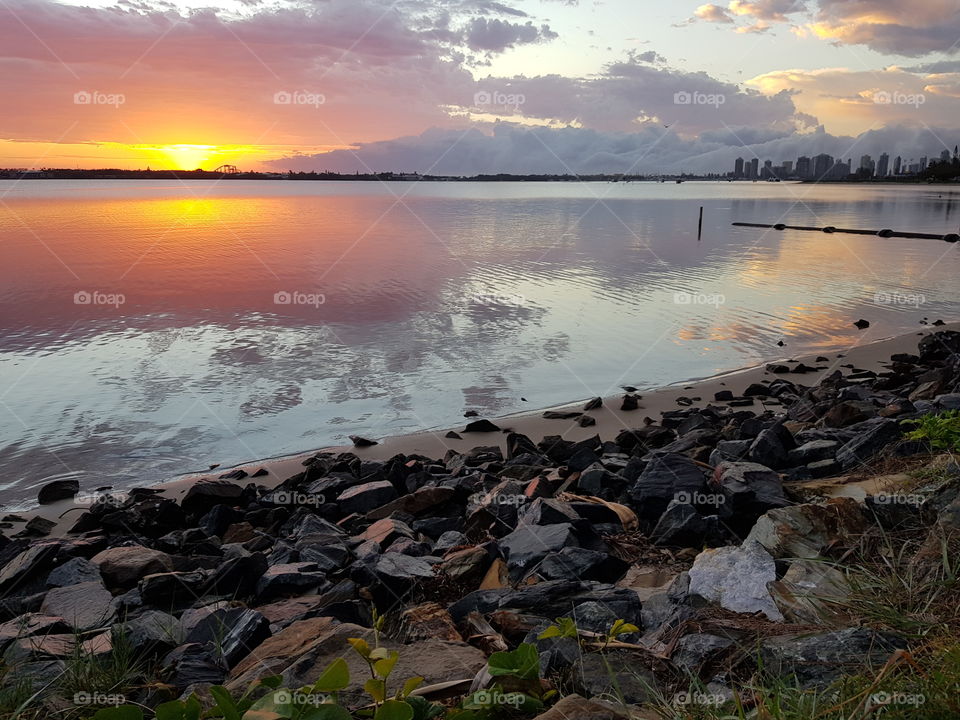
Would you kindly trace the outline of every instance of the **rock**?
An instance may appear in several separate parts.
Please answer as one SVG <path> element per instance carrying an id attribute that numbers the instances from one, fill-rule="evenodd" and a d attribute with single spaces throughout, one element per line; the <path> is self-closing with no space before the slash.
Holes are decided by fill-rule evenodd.
<path id="1" fill-rule="evenodd" d="M 692 494 L 702 492 L 705 486 L 705 477 L 703 471 L 687 456 L 675 453 L 655 453 L 637 480 L 629 491 L 629 497 L 641 523 L 642 527 L 652 528 L 677 494 L 683 492 Z"/>
<path id="2" fill-rule="evenodd" d="M 759 383 L 753 383 L 744 390 L 743 395 L 745 397 L 766 397 L 770 395 L 770 391 L 768 387 Z"/>
<path id="3" fill-rule="evenodd" d="M 468 423 L 462 432 L 469 433 L 499 432 L 501 428 L 487 419 L 481 419 Z"/>
<path id="4" fill-rule="evenodd" d="M 216 567 L 202 591 L 202 595 L 225 595 L 236 601 L 245 600 L 256 593 L 258 582 L 261 577 L 266 572 L 268 565 L 266 558 L 260 553 L 255 553 L 250 555 L 233 558 L 225 561 Z"/>
<path id="5" fill-rule="evenodd" d="M 577 425 L 581 427 L 590 427 L 595 426 L 597 421 L 594 417 L 587 415 L 582 415 L 577 421 Z"/>
<path id="6" fill-rule="evenodd" d="M 206 575 L 200 571 L 160 573 L 146 575 L 139 583 L 138 588 L 143 603 L 165 609 L 180 607 L 191 604 L 198 598 L 207 579 Z"/>
<path id="7" fill-rule="evenodd" d="M 545 580 L 579 579 L 607 583 L 613 583 L 622 578 L 629 568 L 629 564 L 624 561 L 600 551 L 577 547 L 566 547 L 558 552 L 547 554 L 535 572 Z"/>
<path id="8" fill-rule="evenodd" d="M 183 642 L 182 631 L 179 621 L 170 614 L 156 610 L 147 610 L 136 617 L 114 626 L 115 630 L 123 635 L 133 651 L 141 657 L 167 653 Z"/>
<path id="9" fill-rule="evenodd" d="M 836 568 L 823 562 L 808 560 L 795 560 L 781 579 L 770 584 L 770 594 L 788 622 L 813 625 L 835 625 L 842 621 L 848 621 L 847 615 L 838 609 L 849 594 L 849 588 L 844 574 Z"/>
<path id="10" fill-rule="evenodd" d="M 51 571 L 47 578 L 46 583 L 48 587 L 64 587 L 89 582 L 103 583 L 99 569 L 90 561 L 81 557 L 75 557 Z"/>
<path id="11" fill-rule="evenodd" d="M 415 516 L 415 517 L 430 513 L 440 508 L 445 504 L 454 500 L 456 493 L 455 488 L 438 486 L 440 487 L 423 487 L 416 490 L 412 493 L 395 499 L 368 512 L 366 517 L 371 520 L 376 520 L 384 518 L 394 513 L 400 512 Z"/>
<path id="12" fill-rule="evenodd" d="M 574 419 L 581 416 L 583 412 L 575 411 L 546 411 L 541 414 L 544 419 L 557 419 L 561 420 L 568 419 Z"/>
<path id="13" fill-rule="evenodd" d="M 623 396 L 620 411 L 633 411 L 639 409 L 639 396 L 629 393 Z"/>
<path id="14" fill-rule="evenodd" d="M 522 525 L 498 541 L 499 545 L 506 557 L 512 579 L 518 580 L 528 574 L 548 553 L 561 551 L 565 547 L 572 546 L 577 544 L 573 531 L 573 526 L 568 523 L 547 525 Z"/>
<path id="15" fill-rule="evenodd" d="M 170 671 L 172 684 L 179 690 L 183 690 L 189 686 L 197 683 L 218 685 L 222 683 L 226 675 L 227 669 L 215 646 L 211 643 L 202 645 L 193 643 L 179 646 L 163 658 L 162 665 Z"/>
<path id="16" fill-rule="evenodd" d="M 180 504 L 185 512 L 197 515 L 202 515 L 218 504 L 232 505 L 238 503 L 243 494 L 243 489 L 240 485 L 224 480 L 203 480 L 192 485 L 187 492 Z"/>
<path id="17" fill-rule="evenodd" d="M 901 431 L 899 424 L 895 421 L 890 419 L 883 419 L 874 423 L 840 448 L 837 452 L 836 458 L 844 470 L 849 470 L 871 459 L 887 446 L 900 437 Z"/>
<path id="18" fill-rule="evenodd" d="M 734 641 L 729 638 L 707 633 L 693 633 L 683 637 L 678 641 L 670 660 L 682 670 L 691 675 L 698 675 L 701 667 L 713 656 L 718 655 L 733 645 Z"/>
<path id="19" fill-rule="evenodd" d="M 772 637 L 760 642 L 760 659 L 766 671 L 779 676 L 795 676 L 799 685 L 805 689 L 825 687 L 843 675 L 875 670 L 885 665 L 893 652 L 906 647 L 906 643 L 897 636 L 865 628 L 856 627 L 813 635 Z"/>
<path id="20" fill-rule="evenodd" d="M 75 629 L 82 632 L 100 627 L 110 622 L 113 618 L 112 597 L 100 581 L 82 583 L 66 587 L 57 587 L 48 591 L 41 607 L 42 614 L 61 617 Z"/>
<path id="21" fill-rule="evenodd" d="M 347 623 L 335 625 L 330 618 L 314 618 L 294 623 L 265 641 L 233 669 L 226 687 L 233 691 L 244 691 L 254 680 L 267 675 L 279 674 L 284 676 L 284 685 L 290 687 L 311 686 L 335 659 L 343 658 L 349 666 L 351 682 L 347 689 L 340 693 L 340 703 L 349 708 L 368 703 L 368 699 L 363 690 L 363 685 L 369 677 L 368 665 L 355 652 L 349 652 L 348 638 L 363 638 L 373 645 L 373 633 L 370 629 Z M 380 645 L 387 650 L 399 650 L 399 659 L 392 675 L 398 678 L 423 677 L 426 685 L 448 681 L 470 679 L 487 664 L 482 651 L 465 644 L 430 639 L 409 645 L 401 645 L 382 637 Z"/>
<path id="22" fill-rule="evenodd" d="M 758 543 L 747 540 L 740 546 L 730 546 L 704 551 L 699 554 L 689 572 L 690 584 L 689 591 L 734 612 L 745 613 L 762 612 L 769 620 L 780 621 L 784 619 L 782 613 L 773 601 L 767 588 L 767 584 L 776 580 L 776 569 L 773 557 Z"/>
<path id="23" fill-rule="evenodd" d="M 595 397 L 587 402 L 584 406 L 583 411 L 589 411 L 596 410 L 603 407 L 603 401 L 602 397 Z"/>
<path id="24" fill-rule="evenodd" d="M 723 462 L 715 470 L 715 477 L 725 501 L 719 505 L 723 516 L 738 526 L 735 530 L 746 532 L 756 519 L 765 512 L 773 508 L 782 507 L 790 504 L 783 493 L 783 486 L 779 474 L 760 464 L 740 462 Z"/>
<path id="25" fill-rule="evenodd" d="M 454 623 L 448 611 L 441 605 L 435 602 L 427 602 L 404 610 L 401 616 L 404 632 L 404 638 L 406 642 L 413 642 L 432 639 L 455 642 L 462 642 L 463 640 Z"/>
<path id="26" fill-rule="evenodd" d="M 788 451 L 787 456 L 787 464 L 792 467 L 834 458 L 836 451 L 840 448 L 840 443 L 834 440 L 823 439 L 807 441 L 798 447 Z"/>
<path id="27" fill-rule="evenodd" d="M 352 442 L 355 447 L 369 447 L 377 445 L 379 443 L 377 441 L 368 439 L 364 437 L 357 435 L 350 435 L 349 438 Z"/>
<path id="28" fill-rule="evenodd" d="M 319 572 L 316 563 L 299 562 L 274 565 L 267 569 L 257 582 L 257 595 L 262 600 L 292 594 L 302 594 L 311 589 L 319 588 L 327 582 L 325 573 Z"/>
<path id="29" fill-rule="evenodd" d="M 337 504 L 344 515 L 366 512 L 379 507 L 397 498 L 397 492 L 391 482 L 385 480 L 366 483 L 354 486 L 343 491 L 336 500 Z"/>
<path id="30" fill-rule="evenodd" d="M 847 427 L 866 420 L 877 415 L 877 409 L 871 402 L 850 400 L 832 406 L 823 417 L 823 423 L 826 427 L 839 428 Z"/>
<path id="31" fill-rule="evenodd" d="M 91 562 L 97 566 L 107 586 L 111 588 L 128 588 L 136 585 L 140 579 L 149 574 L 174 570 L 172 559 L 165 553 L 138 545 L 131 545 L 107 549 L 92 557 Z"/>
<path id="32" fill-rule="evenodd" d="M 45 615 L 38 613 L 27 613 L 0 624 L 0 651 L 11 642 L 20 638 L 39 636 L 67 634 L 71 633 L 71 628 L 62 617 Z"/>
<path id="33" fill-rule="evenodd" d="M 632 717 L 620 709 L 610 706 L 598 700 L 589 700 L 577 694 L 571 694 L 563 697 L 548 710 L 534 718 L 534 720 L 628 720 Z"/>
<path id="34" fill-rule="evenodd" d="M 373 571 L 382 588 L 386 592 L 378 592 L 377 597 L 382 610 L 386 607 L 392 609 L 417 588 L 418 584 L 434 578 L 433 568 L 431 563 L 426 559 L 393 553 L 385 553 L 376 562 Z"/>
<path id="35" fill-rule="evenodd" d="M 778 424 L 759 433 L 752 443 L 748 452 L 749 458 L 754 462 L 769 468 L 779 469 L 786 465 L 788 450 L 793 447 L 793 440 L 788 431 Z"/>
<path id="36" fill-rule="evenodd" d="M 862 330 L 870 327 L 869 321 L 862 319 L 858 319 L 854 324 L 858 329 Z"/>
<path id="37" fill-rule="evenodd" d="M 715 544 L 722 536 L 719 518 L 715 515 L 704 518 L 691 503 L 672 501 L 649 535 L 655 545 L 677 547 L 702 547 L 706 544 Z"/>
<path id="38" fill-rule="evenodd" d="M 925 364 L 939 364 L 946 360 L 951 355 L 960 354 L 960 332 L 952 331 L 940 331 L 924 337 L 920 340 L 918 350 L 920 361 Z"/>
<path id="39" fill-rule="evenodd" d="M 764 548 L 775 558 L 818 558 L 828 548 L 840 548 L 852 545 L 867 528 L 867 520 L 860 505 L 852 498 L 834 498 L 823 504 L 805 504 L 771 510 L 759 518 L 747 537 L 745 543 L 756 542 Z"/>
<path id="40" fill-rule="evenodd" d="M 39 516 L 34 516 L 28 521 L 23 529 L 13 537 L 46 537 L 56 526 L 55 522 Z"/>
<path id="41" fill-rule="evenodd" d="M 643 652 L 615 649 L 600 653 L 584 653 L 581 662 L 576 665 L 572 683 L 577 690 L 591 696 L 615 698 L 626 705 L 646 703 L 653 699 L 657 683 L 655 675 L 643 665 L 646 656 Z"/>
<path id="42" fill-rule="evenodd" d="M 79 491 L 79 482 L 76 480 L 58 480 L 46 484 L 41 487 L 38 493 L 37 501 L 42 505 L 52 503 L 59 500 L 73 498 Z"/>
<path id="43" fill-rule="evenodd" d="M 450 439 L 462 439 L 462 436 L 458 433 L 454 431 L 450 430 L 452 431 L 448 431 L 445 435 L 445 438 Z"/>
<path id="44" fill-rule="evenodd" d="M 547 525 L 569 523 L 574 523 L 579 519 L 579 515 L 572 509 L 568 503 L 552 498 L 536 498 L 533 502 L 522 507 L 518 514 L 518 524 L 523 525 Z"/>
<path id="45" fill-rule="evenodd" d="M 729 401 L 734 399 L 734 395 L 732 391 L 728 390 L 723 390 L 715 393 L 714 396 L 715 401 L 721 402 L 724 401 Z"/>
<path id="46" fill-rule="evenodd" d="M 447 555 L 440 567 L 442 573 L 446 576 L 467 582 L 473 581 L 478 582 L 486 572 L 492 561 L 490 554 L 481 546 L 463 548 Z"/>
<path id="47" fill-rule="evenodd" d="M 228 668 L 232 667 L 270 636 L 269 622 L 265 616 L 255 610 L 240 608 L 233 608 L 214 611 L 200 621 L 191 631 L 186 639 L 187 643 L 213 643 L 218 649 L 224 662 Z"/>

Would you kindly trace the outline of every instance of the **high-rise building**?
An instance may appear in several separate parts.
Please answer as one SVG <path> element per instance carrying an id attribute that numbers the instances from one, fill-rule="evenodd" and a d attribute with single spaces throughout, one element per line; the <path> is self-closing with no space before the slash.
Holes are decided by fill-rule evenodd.
<path id="1" fill-rule="evenodd" d="M 819 154 L 813 158 L 813 172 L 814 178 L 818 180 L 826 175 L 830 171 L 834 164 L 834 158 L 827 154 Z"/>
<path id="2" fill-rule="evenodd" d="M 793 162 L 788 160 L 784 160 L 782 165 L 783 171 L 783 177 L 788 177 L 792 175 L 793 171 Z"/>
<path id="3" fill-rule="evenodd" d="M 751 179 L 757 179 L 759 175 L 758 171 L 759 165 L 759 159 L 755 157 L 750 161 L 749 166 L 749 170 L 748 177 Z"/>
<path id="4" fill-rule="evenodd" d="M 940 161 L 943 162 L 949 162 L 950 160 L 950 154 L 949 150 L 946 149 L 941 152 L 940 157 Z"/>
<path id="5" fill-rule="evenodd" d="M 738 157 L 735 162 L 734 175 L 735 178 L 742 178 L 744 175 L 744 160 L 742 157 Z"/>
<path id="6" fill-rule="evenodd" d="M 889 167 L 889 155 L 885 152 L 880 155 L 876 169 L 876 176 L 882 178 L 886 177 L 888 175 Z"/>
<path id="7" fill-rule="evenodd" d="M 873 175 L 874 167 L 874 162 L 869 154 L 864 154 L 866 155 L 861 156 L 860 163 L 860 169 L 865 176 L 868 172 L 871 177 Z"/>
<path id="8" fill-rule="evenodd" d="M 768 179 L 773 177 L 773 173 L 772 160 L 767 159 L 764 163 L 761 173 L 760 177 L 763 179 Z"/>
<path id="9" fill-rule="evenodd" d="M 902 160 L 901 156 L 897 156 L 894 162 L 894 166 L 893 175 L 897 175 L 901 174 Z"/>
<path id="10" fill-rule="evenodd" d="M 928 166 L 928 158 L 925 156 L 920 158 L 920 163 L 919 161 L 920 169 L 921 171 L 926 169 Z"/>
<path id="11" fill-rule="evenodd" d="M 801 156 L 797 158 L 796 171 L 797 176 L 802 179 L 807 179 L 811 177 L 812 171 L 811 161 L 809 157 Z"/>

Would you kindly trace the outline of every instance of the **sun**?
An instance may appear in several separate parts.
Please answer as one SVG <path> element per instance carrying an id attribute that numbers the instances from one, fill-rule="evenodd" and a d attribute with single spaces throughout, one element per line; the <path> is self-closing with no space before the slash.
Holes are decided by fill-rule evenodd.
<path id="1" fill-rule="evenodd" d="M 210 160 L 211 155 L 217 155 L 217 146 L 207 145 L 180 144 L 163 146 L 159 149 L 167 163 L 174 169 L 180 170 L 213 169 L 204 167 Z"/>

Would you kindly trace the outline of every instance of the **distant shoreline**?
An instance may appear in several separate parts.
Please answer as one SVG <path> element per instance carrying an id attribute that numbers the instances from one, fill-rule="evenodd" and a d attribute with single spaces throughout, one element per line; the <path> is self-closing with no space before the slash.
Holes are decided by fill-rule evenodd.
<path id="1" fill-rule="evenodd" d="M 818 180 L 791 178 L 777 181 L 731 178 L 717 174 L 663 174 L 641 175 L 605 174 L 519 174 L 503 173 L 466 176 L 426 175 L 414 173 L 363 173 L 300 172 L 282 173 L 256 172 L 224 172 L 201 170 L 126 170 L 109 168 L 86 170 L 57 169 L 31 170 L 0 168 L 0 180 L 252 180 L 354 182 L 557 182 L 664 183 L 703 182 L 757 184 L 772 183 L 886 185 L 958 185 L 956 181 L 936 181 L 918 177 L 857 179 L 827 178 Z"/>

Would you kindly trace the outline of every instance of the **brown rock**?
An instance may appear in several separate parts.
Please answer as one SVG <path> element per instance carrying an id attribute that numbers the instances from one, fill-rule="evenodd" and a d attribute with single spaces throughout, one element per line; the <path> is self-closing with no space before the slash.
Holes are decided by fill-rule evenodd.
<path id="1" fill-rule="evenodd" d="M 432 602 L 426 602 L 408 609 L 403 612 L 401 617 L 404 624 L 405 637 L 406 641 L 415 641 L 432 639 L 459 642 L 463 641 L 448 611 L 438 603 Z"/>
<path id="2" fill-rule="evenodd" d="M 225 531 L 223 537 L 223 544 L 238 543 L 243 543 L 251 540 L 257 535 L 254 528 L 249 522 L 242 522 L 229 525 Z"/>
<path id="3" fill-rule="evenodd" d="M 255 608 L 267 618 L 272 625 L 282 628 L 300 620 L 316 617 L 325 605 L 329 604 L 328 600 L 322 596 L 306 596 L 297 598 L 285 599 Z"/>
<path id="4" fill-rule="evenodd" d="M 107 586 L 114 587 L 127 588 L 137 584 L 140 579 L 149 574 L 173 571 L 174 567 L 171 557 L 165 553 L 138 545 L 131 545 L 104 550 L 91 558 L 91 562 L 97 565 Z"/>
<path id="5" fill-rule="evenodd" d="M 454 579 L 466 581 L 472 578 L 478 582 L 492 562 L 489 553 L 482 547 L 477 546 L 455 551 L 447 555 L 440 567 L 442 573 Z"/>
<path id="6" fill-rule="evenodd" d="M 451 500 L 455 494 L 455 489 L 448 487 L 424 487 L 418 489 L 414 492 L 396 499 L 367 513 L 366 517 L 371 520 L 378 520 L 387 517 L 396 512 L 402 512 L 417 516 L 426 511 L 437 507 Z"/>
<path id="7" fill-rule="evenodd" d="M 373 630 L 348 623 L 338 624 L 332 618 L 315 618 L 296 622 L 264 641 L 232 670 L 226 685 L 231 690 L 245 690 L 255 679 L 282 673 L 288 685 L 294 687 L 313 684 L 324 670 L 336 659 L 343 658 L 349 664 L 351 684 L 340 696 L 341 703 L 348 707 L 355 707 L 366 703 L 368 699 L 361 686 L 369 677 L 369 670 L 362 658 L 349 648 L 348 638 L 363 638 L 373 645 Z M 427 685 L 473 677 L 487 662 L 481 651 L 466 644 L 436 640 L 428 640 L 409 645 L 400 645 L 390 640 L 381 639 L 381 647 L 399 652 L 399 660 L 391 676 L 400 682 L 414 676 L 422 676 Z"/>
<path id="8" fill-rule="evenodd" d="M 631 716 L 614 707 L 595 700 L 589 700 L 579 695 L 574 694 L 565 696 L 547 711 L 537 716 L 534 720 L 630 720 Z"/>

